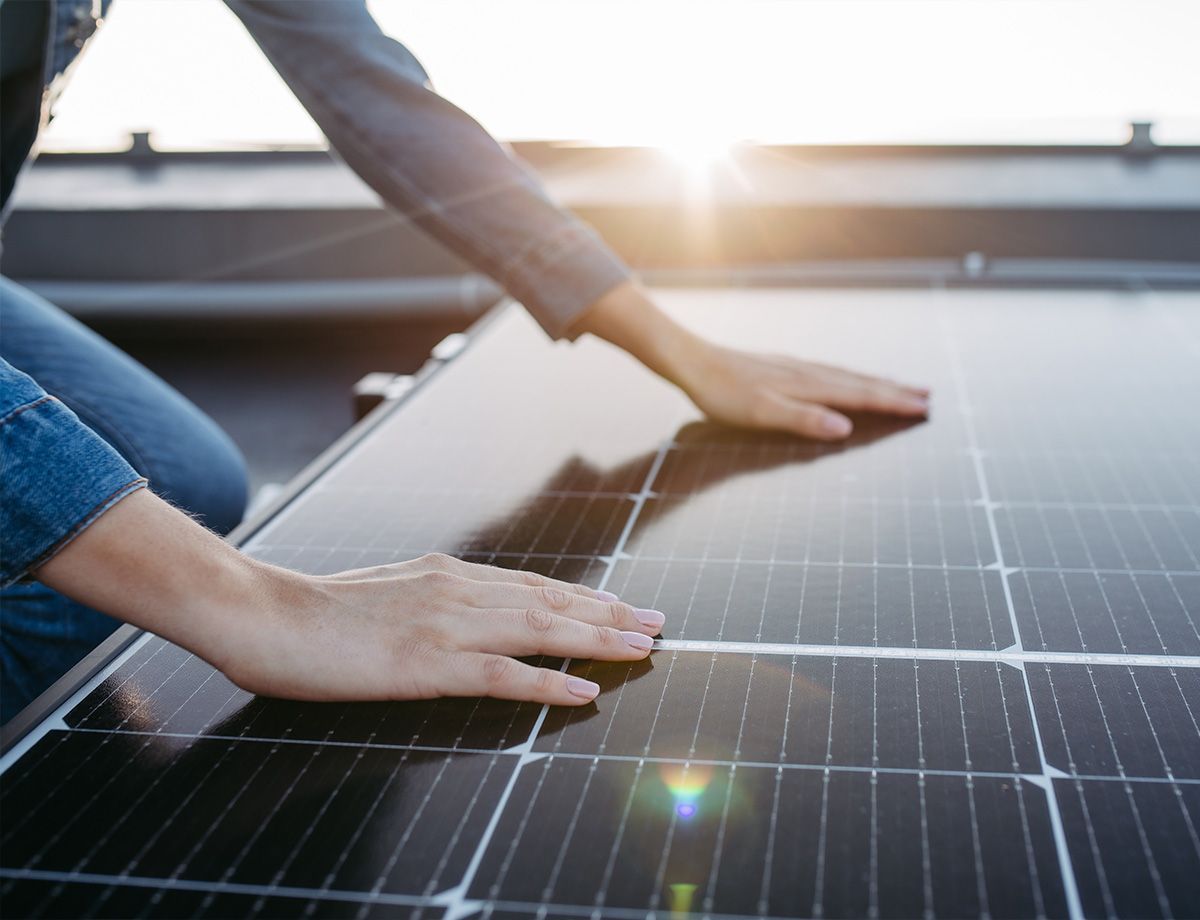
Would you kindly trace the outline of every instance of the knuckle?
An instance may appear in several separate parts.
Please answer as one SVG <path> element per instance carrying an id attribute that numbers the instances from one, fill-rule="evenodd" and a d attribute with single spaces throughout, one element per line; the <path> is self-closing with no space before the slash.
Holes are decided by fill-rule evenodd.
<path id="1" fill-rule="evenodd" d="M 395 645 L 395 654 L 398 659 L 404 661 L 421 661 L 425 662 L 436 660 L 442 654 L 442 647 L 429 635 L 411 635 L 403 638 Z"/>
<path id="2" fill-rule="evenodd" d="M 514 660 L 501 656 L 490 656 L 484 662 L 482 668 L 484 681 L 488 687 L 497 687 L 506 684 L 512 675 L 515 665 Z"/>
<path id="3" fill-rule="evenodd" d="M 896 395 L 893 388 L 882 383 L 877 382 L 869 386 L 868 391 L 868 398 L 871 403 L 876 406 L 882 406 L 891 404 L 895 401 Z"/>
<path id="4" fill-rule="evenodd" d="M 554 616 L 547 611 L 535 608 L 531 608 L 524 611 L 524 616 L 525 624 L 529 630 L 539 633 L 546 633 L 552 630 L 554 626 Z"/>
<path id="5" fill-rule="evenodd" d="M 748 413 L 748 418 L 753 424 L 760 425 L 766 425 L 770 424 L 774 416 L 774 409 L 773 405 L 769 399 L 760 396 L 756 398 L 751 402 Z"/>
<path id="6" fill-rule="evenodd" d="M 556 688 L 558 677 L 557 673 L 544 669 L 538 669 L 533 681 L 535 691 L 540 695 L 547 695 L 552 693 Z"/>
<path id="7" fill-rule="evenodd" d="M 439 591 L 445 591 L 456 587 L 463 581 L 460 577 L 441 569 L 425 572 L 419 577 L 422 585 L 432 590 Z"/>
<path id="8" fill-rule="evenodd" d="M 625 624 L 631 615 L 631 608 L 627 605 L 617 602 L 613 602 L 606 605 L 605 612 L 605 616 L 608 622 L 613 626 L 620 626 Z"/>
<path id="9" fill-rule="evenodd" d="M 519 570 L 516 572 L 521 584 L 530 587 L 538 587 L 542 585 L 543 581 L 541 577 L 535 573 L 523 570 Z"/>
<path id="10" fill-rule="evenodd" d="M 617 638 L 615 631 L 607 627 L 594 625 L 590 627 L 591 638 L 594 646 L 598 648 L 611 648 L 616 644 Z"/>
<path id="11" fill-rule="evenodd" d="M 447 571 L 451 569 L 457 560 L 447 554 L 439 552 L 424 554 L 419 561 L 424 565 L 433 570 Z"/>
<path id="12" fill-rule="evenodd" d="M 542 585 L 536 589 L 538 599 L 544 607 L 549 610 L 561 612 L 570 609 L 572 602 L 571 597 L 563 590 L 554 587 Z"/>

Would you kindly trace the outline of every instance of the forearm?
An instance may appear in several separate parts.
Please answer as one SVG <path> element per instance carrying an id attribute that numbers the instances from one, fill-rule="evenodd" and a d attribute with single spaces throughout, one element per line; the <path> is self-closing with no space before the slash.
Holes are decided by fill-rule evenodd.
<path id="1" fill-rule="evenodd" d="M 212 663 L 244 689 L 273 696 L 315 700 L 407 699 L 449 695 L 488 695 L 578 706 L 596 696 L 598 685 L 551 669 L 539 669 L 506 656 L 596 657 L 620 660 L 644 659 L 664 621 L 661 613 L 635 609 L 588 588 L 432 555 L 397 565 L 317 577 L 277 568 L 249 558 L 145 490 L 120 501 L 35 573 L 42 582 L 81 602 L 161 635 Z"/>
<path id="2" fill-rule="evenodd" d="M 75 600 L 163 636 L 223 668 L 230 658 L 231 646 L 248 632 L 254 612 L 270 609 L 271 595 L 284 587 L 293 573 L 255 562 L 147 490 L 132 493 L 104 514 L 76 539 L 34 573 L 39 580 Z"/>

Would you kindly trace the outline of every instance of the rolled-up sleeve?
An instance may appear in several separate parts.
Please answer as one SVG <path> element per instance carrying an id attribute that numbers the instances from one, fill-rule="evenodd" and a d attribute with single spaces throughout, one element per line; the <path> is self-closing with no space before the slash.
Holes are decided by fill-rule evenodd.
<path id="1" fill-rule="evenodd" d="M 48 394 L 31 378 L 0 359 L 0 584 L 7 586 L 52 557 L 114 504 L 147 484 L 119 454 L 58 400 Z"/>
<path id="2" fill-rule="evenodd" d="M 225 0 L 346 162 L 391 205 L 478 269 L 490 275 L 525 306 L 552 336 L 559 337 L 592 302 L 630 277 L 629 269 L 589 226 L 551 201 L 532 172 L 510 156 L 477 122 L 430 88 L 424 69 L 405 47 L 382 33 L 361 0 Z"/>

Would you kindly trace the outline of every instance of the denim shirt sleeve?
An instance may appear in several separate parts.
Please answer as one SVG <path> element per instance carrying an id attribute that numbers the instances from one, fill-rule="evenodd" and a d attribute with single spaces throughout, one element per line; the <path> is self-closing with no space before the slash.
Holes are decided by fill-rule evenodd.
<path id="1" fill-rule="evenodd" d="M 111 447 L 56 398 L 47 394 L 33 379 L 0 359 L 0 585 L 8 586 L 57 553 L 117 501 L 147 484 L 132 467 Z"/>
<path id="2" fill-rule="evenodd" d="M 361 0 L 225 0 L 346 162 L 390 204 L 477 268 L 493 277 L 527 308 L 552 336 L 560 336 L 587 306 L 629 277 L 629 270 L 591 228 L 552 202 L 531 172 L 509 155 L 477 122 L 431 89 L 424 69 L 405 47 L 383 34 Z"/>

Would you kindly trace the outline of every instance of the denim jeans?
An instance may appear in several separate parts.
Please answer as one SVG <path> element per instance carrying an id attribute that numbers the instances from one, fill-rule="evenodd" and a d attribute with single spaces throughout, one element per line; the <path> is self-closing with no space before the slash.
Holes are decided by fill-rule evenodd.
<path id="1" fill-rule="evenodd" d="M 0 278 L 0 356 L 28 375 L 77 414 L 82 421 L 123 456 L 157 493 L 219 533 L 227 533 L 240 521 L 246 504 L 247 480 L 243 459 L 230 438 L 192 403 L 136 361 L 40 297 L 6 279 Z M 0 721 L 7 721 L 118 626 L 114 620 L 37 583 L 19 583 L 0 591 Z"/>

